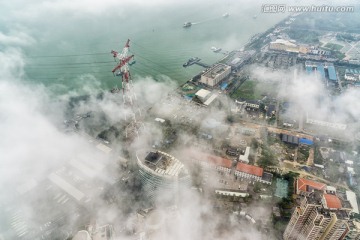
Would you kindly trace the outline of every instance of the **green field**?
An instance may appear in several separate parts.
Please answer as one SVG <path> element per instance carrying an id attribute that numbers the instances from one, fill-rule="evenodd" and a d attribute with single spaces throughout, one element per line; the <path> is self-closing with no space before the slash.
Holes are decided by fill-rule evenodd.
<path id="1" fill-rule="evenodd" d="M 339 44 L 332 43 L 328 43 L 323 47 L 333 50 L 338 51 L 344 47 L 345 46 L 343 46 Z"/>
<path id="2" fill-rule="evenodd" d="M 261 95 L 256 89 L 257 82 L 246 80 L 231 96 L 231 97 L 237 99 L 239 98 L 251 100 L 256 100 L 262 97 L 261 96 Z"/>

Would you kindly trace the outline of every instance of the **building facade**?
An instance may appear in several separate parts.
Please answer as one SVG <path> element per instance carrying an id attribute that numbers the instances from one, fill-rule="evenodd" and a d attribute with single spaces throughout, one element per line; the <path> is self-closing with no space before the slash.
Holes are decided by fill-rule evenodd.
<path id="1" fill-rule="evenodd" d="M 272 180 L 272 174 L 264 172 L 262 168 L 260 167 L 255 166 L 246 164 L 244 163 L 238 162 L 236 166 L 235 173 L 234 173 L 237 177 L 244 178 L 255 181 L 267 184 L 271 184 Z"/>
<path id="2" fill-rule="evenodd" d="M 166 193 L 170 195 L 174 195 L 180 186 L 190 186 L 191 181 L 190 176 L 187 169 L 185 168 L 184 164 L 174 157 L 164 152 L 158 151 L 155 152 L 143 150 L 136 153 L 137 160 L 137 164 L 139 168 L 139 173 L 140 177 L 145 193 L 151 201 L 159 192 Z"/>
<path id="3" fill-rule="evenodd" d="M 347 211 L 339 210 L 331 211 L 322 207 L 321 197 L 314 194 L 310 196 L 304 197 L 300 206 L 295 209 L 288 225 L 285 230 L 283 236 L 283 240 L 338 240 L 345 239 L 345 237 L 349 231 L 348 221 L 349 217 Z"/>
<path id="4" fill-rule="evenodd" d="M 231 67 L 227 65 L 219 63 L 213 66 L 202 74 L 201 77 L 200 82 L 209 86 L 212 87 L 216 86 L 218 84 L 227 77 L 228 77 L 231 72 Z"/>

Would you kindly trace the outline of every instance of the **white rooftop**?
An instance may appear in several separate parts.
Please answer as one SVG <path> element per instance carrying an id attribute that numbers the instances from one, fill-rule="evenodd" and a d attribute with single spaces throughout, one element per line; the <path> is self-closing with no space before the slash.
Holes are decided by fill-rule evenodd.
<path id="1" fill-rule="evenodd" d="M 354 192 L 350 191 L 346 191 L 346 197 L 352 207 L 352 212 L 359 214 L 358 204 L 357 201 L 356 194 Z"/>
<path id="2" fill-rule="evenodd" d="M 270 43 L 282 44 L 293 47 L 296 47 L 297 45 L 287 40 L 282 39 L 278 39 L 275 41 Z"/>
<path id="3" fill-rule="evenodd" d="M 211 92 L 205 89 L 201 89 L 195 93 L 195 95 L 203 100 L 210 94 L 211 94 Z"/>
<path id="4" fill-rule="evenodd" d="M 95 147 L 98 149 L 107 154 L 111 152 L 113 150 L 109 147 L 108 147 L 105 145 L 101 143 L 100 143 Z"/>
<path id="5" fill-rule="evenodd" d="M 332 186 L 327 186 L 326 189 L 327 191 L 331 191 L 336 192 L 336 188 Z"/>
<path id="6" fill-rule="evenodd" d="M 347 171 L 350 173 L 355 174 L 354 168 L 350 167 L 347 167 Z"/>
<path id="7" fill-rule="evenodd" d="M 212 101 L 216 99 L 218 95 L 217 94 L 213 94 L 210 98 L 205 101 L 204 104 L 205 105 L 207 106 L 211 104 L 211 102 L 214 102 Z"/>
<path id="8" fill-rule="evenodd" d="M 155 121 L 163 123 L 165 122 L 165 120 L 161 118 L 155 118 Z"/>
<path id="9" fill-rule="evenodd" d="M 244 162 L 249 163 L 249 159 L 248 159 L 250 152 L 250 147 L 246 147 L 246 149 L 244 155 L 240 155 L 239 158 L 239 160 Z"/>
<path id="10" fill-rule="evenodd" d="M 353 161 L 350 160 L 346 160 L 345 163 L 349 165 L 353 165 Z"/>
<path id="11" fill-rule="evenodd" d="M 85 194 L 59 176 L 55 173 L 51 173 L 48 177 L 48 179 L 60 188 L 76 199 L 77 201 L 81 201 L 85 196 Z"/>

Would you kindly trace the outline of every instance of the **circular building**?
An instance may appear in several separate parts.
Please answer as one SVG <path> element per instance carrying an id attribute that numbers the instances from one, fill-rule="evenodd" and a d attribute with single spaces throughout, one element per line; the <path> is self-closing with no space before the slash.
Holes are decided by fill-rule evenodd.
<path id="1" fill-rule="evenodd" d="M 152 201 L 157 194 L 172 196 L 178 191 L 181 186 L 190 186 L 190 176 L 187 169 L 185 168 L 184 164 L 174 157 L 164 152 L 158 151 L 147 151 L 138 151 L 136 154 L 137 159 L 137 163 L 139 167 L 139 172 L 140 176 L 145 192 Z"/>

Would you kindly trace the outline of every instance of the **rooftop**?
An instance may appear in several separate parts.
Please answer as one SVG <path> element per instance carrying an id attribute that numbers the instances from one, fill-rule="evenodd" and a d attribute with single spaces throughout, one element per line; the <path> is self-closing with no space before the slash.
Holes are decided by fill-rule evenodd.
<path id="1" fill-rule="evenodd" d="M 190 152 L 192 158 L 199 161 L 204 162 L 205 162 L 218 166 L 226 167 L 227 168 L 231 168 L 232 166 L 232 161 L 228 159 L 217 156 L 212 155 L 201 152 L 193 151 Z"/>
<path id="2" fill-rule="evenodd" d="M 342 207 L 341 200 L 335 195 L 329 194 L 325 194 L 323 195 L 325 202 L 324 200 L 325 206 L 326 207 L 330 209 L 341 209 Z"/>
<path id="3" fill-rule="evenodd" d="M 222 73 L 226 70 L 232 67 L 229 66 L 224 64 L 218 63 L 220 64 L 217 64 L 212 67 L 203 74 L 205 77 L 214 78 Z"/>
<path id="4" fill-rule="evenodd" d="M 179 160 L 172 156 L 166 153 L 160 151 L 152 152 L 154 151 L 147 152 L 143 151 L 139 151 L 137 152 L 138 162 L 142 168 L 142 166 L 144 166 L 148 169 L 150 169 L 154 172 L 162 176 L 179 177 L 183 172 L 185 175 L 186 171 L 183 164 Z"/>
<path id="5" fill-rule="evenodd" d="M 321 190 L 325 190 L 327 186 L 326 185 L 326 184 L 321 183 L 317 182 L 302 178 L 298 178 L 297 181 L 297 190 L 299 190 L 305 192 L 310 192 L 313 190 L 311 189 Z"/>
<path id="6" fill-rule="evenodd" d="M 273 174 L 266 172 L 264 172 L 262 176 L 262 179 L 263 181 L 272 182 Z"/>
<path id="7" fill-rule="evenodd" d="M 202 99 L 205 99 L 210 93 L 211 95 L 211 92 L 205 89 L 201 89 L 195 93 L 195 95 Z"/>
<path id="8" fill-rule="evenodd" d="M 257 176 L 262 177 L 263 173 L 263 169 L 260 167 L 255 166 L 242 163 L 238 163 L 236 167 L 236 170 L 242 172 Z"/>
<path id="9" fill-rule="evenodd" d="M 351 211 L 353 212 L 359 214 L 359 212 L 357 200 L 356 195 L 354 192 L 350 191 L 346 191 L 346 197 L 347 199 L 350 203 L 353 210 Z"/>
<path id="10" fill-rule="evenodd" d="M 291 47 L 296 47 L 297 45 L 287 40 L 283 39 L 277 39 L 273 42 L 270 43 L 273 44 L 281 44 Z"/>

